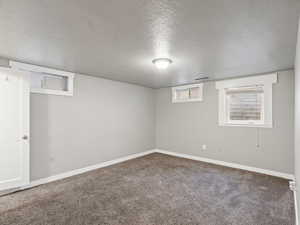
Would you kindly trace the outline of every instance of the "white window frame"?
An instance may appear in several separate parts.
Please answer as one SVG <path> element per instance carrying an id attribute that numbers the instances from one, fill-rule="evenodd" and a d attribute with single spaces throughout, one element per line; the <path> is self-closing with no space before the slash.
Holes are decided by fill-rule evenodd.
<path id="1" fill-rule="evenodd" d="M 198 102 L 203 101 L 203 83 L 200 83 L 196 84 L 186 85 L 174 87 L 172 89 L 172 103 L 177 103 L 194 102 Z M 180 100 L 176 98 L 176 94 L 177 90 L 190 89 L 192 88 L 199 88 L 200 90 L 200 96 L 198 98 L 190 99 Z"/>
<path id="2" fill-rule="evenodd" d="M 272 92 L 273 84 L 277 82 L 277 73 L 271 73 L 273 74 L 262 75 L 242 78 L 220 81 L 216 81 L 216 88 L 219 93 L 219 126 L 227 126 L 248 127 L 256 127 L 271 128 L 273 127 L 272 106 Z M 262 121 L 233 121 L 229 119 L 228 106 L 227 100 L 226 89 L 235 88 L 245 88 L 252 86 L 262 86 L 263 90 L 262 109 Z"/>
<path id="3" fill-rule="evenodd" d="M 43 94 L 58 95 L 69 96 L 73 96 L 74 76 L 76 75 L 73 73 L 44 67 L 13 61 L 9 61 L 9 66 L 13 69 L 35 73 L 40 73 L 45 74 L 45 76 L 49 75 L 52 76 L 56 76 L 64 78 L 66 78 L 67 82 L 67 89 L 66 91 L 62 90 L 56 90 L 41 88 L 30 88 L 30 92 L 35 93 Z"/>

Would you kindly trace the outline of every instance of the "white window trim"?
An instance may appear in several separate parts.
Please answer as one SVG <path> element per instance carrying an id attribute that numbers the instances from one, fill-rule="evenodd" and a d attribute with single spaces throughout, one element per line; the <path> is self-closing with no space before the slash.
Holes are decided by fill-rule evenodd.
<path id="1" fill-rule="evenodd" d="M 200 83 L 196 84 L 186 85 L 174 87 L 172 89 L 172 103 L 177 103 L 194 102 L 198 102 L 203 101 L 203 83 Z M 184 100 L 180 100 L 176 99 L 176 91 L 178 90 L 194 88 L 196 87 L 200 88 L 200 93 L 201 93 L 199 97 L 199 98 L 190 99 Z"/>
<path id="2" fill-rule="evenodd" d="M 38 88 L 32 88 L 29 90 L 33 93 L 47 94 L 56 95 L 73 96 L 74 76 L 76 75 L 73 73 L 44 67 L 13 61 L 9 61 L 9 64 L 11 68 L 19 70 L 31 72 L 42 73 L 64 77 L 67 79 L 67 91 L 57 90 Z"/>
<path id="3" fill-rule="evenodd" d="M 234 79 L 222 81 L 216 81 L 216 88 L 219 93 L 219 125 L 222 126 L 245 127 L 256 127 L 271 128 L 273 127 L 272 108 L 272 88 L 274 83 L 277 83 L 277 73 L 271 73 L 273 74 L 262 75 L 250 77 Z M 226 88 L 236 88 L 241 87 L 254 86 L 255 85 L 262 85 L 264 90 L 263 105 L 263 123 L 259 123 L 256 121 L 236 121 L 233 123 L 228 120 L 226 107 Z"/>

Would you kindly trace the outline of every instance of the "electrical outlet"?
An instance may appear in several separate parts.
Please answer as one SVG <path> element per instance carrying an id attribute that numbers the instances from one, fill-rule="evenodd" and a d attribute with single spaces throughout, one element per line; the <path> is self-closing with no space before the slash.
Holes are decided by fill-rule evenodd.
<path id="1" fill-rule="evenodd" d="M 206 150 L 207 148 L 208 147 L 204 144 L 203 146 L 202 144 L 202 150 Z"/>

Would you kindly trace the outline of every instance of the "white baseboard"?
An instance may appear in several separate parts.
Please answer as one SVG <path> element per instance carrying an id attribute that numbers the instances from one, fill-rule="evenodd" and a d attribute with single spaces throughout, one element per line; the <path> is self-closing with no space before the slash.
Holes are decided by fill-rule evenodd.
<path id="1" fill-rule="evenodd" d="M 28 189 L 37 186 L 69 177 L 81 174 L 90 171 L 105 167 L 119 163 L 132 159 L 144 156 L 153 153 L 160 153 L 182 158 L 190 159 L 223 166 L 244 170 L 259 173 L 273 176 L 295 181 L 294 175 L 268 170 L 252 167 L 242 165 L 234 163 L 230 163 L 222 161 L 190 155 L 163 150 L 157 149 L 153 149 L 155 150 L 151 150 L 119 158 L 114 160 L 108 161 L 94 165 L 83 168 L 52 176 L 34 181 L 33 180 L 30 184 L 20 188 L 5 192 L 0 192 L 0 196 L 4 194 L 8 194 L 15 191 Z M 295 220 L 296 225 L 299 225 L 298 211 L 297 194 L 296 188 L 293 190 L 294 196 Z"/>
<path id="2" fill-rule="evenodd" d="M 295 215 L 295 225 L 299 225 L 298 209 L 297 195 L 297 191 L 296 190 L 292 192 L 294 192 L 294 201 Z"/>
<path id="3" fill-rule="evenodd" d="M 232 163 L 206 158 L 195 156 L 179 153 L 168 151 L 157 149 L 153 149 L 155 150 L 151 150 L 123 157 L 113 160 L 86 167 L 59 174 L 45 178 L 33 181 L 29 184 L 20 188 L 16 189 L 10 191 L 5 193 L 6 194 L 10 192 L 18 191 L 19 190 L 23 190 L 44 184 L 62 179 L 94 170 L 112 165 L 132 159 L 144 156 L 155 152 L 169 155 L 177 157 L 185 158 L 200 161 L 214 164 L 234 168 L 264 174 L 265 174 L 290 180 L 294 180 L 294 175 L 268 170 Z"/>
<path id="4" fill-rule="evenodd" d="M 94 165 L 74 170 L 56 175 L 41 179 L 33 181 L 28 185 L 22 187 L 17 190 L 23 190 L 37 186 L 44 184 L 62 179 L 76 175 L 77 175 L 90 171 L 105 167 L 119 163 L 136 158 L 144 156 L 149 154 L 154 153 L 154 150 L 151 150 L 139 153 L 138 153 L 123 157 L 117 159 L 104 162 Z"/>
<path id="5" fill-rule="evenodd" d="M 296 187 L 298 186 L 296 186 L 293 191 L 294 197 L 294 202 L 295 216 L 295 225 L 299 225 L 298 208 L 298 204 L 297 197 L 298 199 L 297 194 L 297 189 Z"/>
<path id="6" fill-rule="evenodd" d="M 234 163 L 224 162 L 226 161 L 215 160 L 207 158 L 189 155 L 175 152 L 168 151 L 164 150 L 156 149 L 155 152 L 161 153 L 178 157 L 195 160 L 223 166 L 239 169 L 249 171 L 258 173 L 263 174 L 269 175 L 286 179 L 290 180 L 294 180 L 295 179 L 294 175 L 280 172 L 269 170 L 253 167 L 243 165 Z"/>

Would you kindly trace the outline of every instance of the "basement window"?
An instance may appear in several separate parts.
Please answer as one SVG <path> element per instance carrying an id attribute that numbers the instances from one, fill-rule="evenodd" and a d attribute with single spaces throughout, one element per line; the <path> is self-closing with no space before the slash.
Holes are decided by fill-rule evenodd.
<path id="1" fill-rule="evenodd" d="M 264 108 L 263 103 L 264 93 L 263 86 L 250 86 L 248 87 L 232 88 L 226 89 L 226 97 L 227 119 L 230 124 L 250 124 L 248 123 L 257 124 L 264 124 Z"/>
<path id="2" fill-rule="evenodd" d="M 174 87 L 172 89 L 172 102 L 174 103 L 193 102 L 202 101 L 203 97 L 203 84 L 201 83 L 199 84 L 186 85 L 182 86 Z"/>
<path id="3" fill-rule="evenodd" d="M 12 61 L 10 61 L 10 66 L 15 69 L 25 71 L 30 75 L 30 92 L 35 93 L 51 95 L 56 95 L 73 96 L 74 73 L 67 72 L 49 68 L 28 64 Z"/>
<path id="4" fill-rule="evenodd" d="M 219 126 L 239 126 L 272 128 L 273 124 L 272 117 L 272 84 L 277 82 L 277 74 L 271 74 L 269 75 L 259 76 L 236 79 L 216 82 L 216 87 L 219 92 Z"/>

